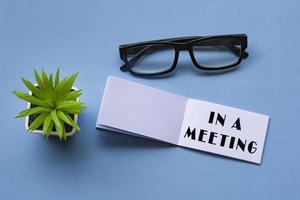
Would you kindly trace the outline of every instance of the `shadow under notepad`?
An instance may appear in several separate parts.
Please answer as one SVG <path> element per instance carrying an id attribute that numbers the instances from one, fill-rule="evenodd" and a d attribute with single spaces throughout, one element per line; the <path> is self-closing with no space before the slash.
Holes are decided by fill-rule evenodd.
<path id="1" fill-rule="evenodd" d="M 99 129 L 96 130 L 99 131 L 98 135 L 103 144 L 100 145 L 104 145 L 109 146 L 115 148 L 128 148 L 126 149 L 135 148 L 166 148 L 175 147 L 177 146 L 168 143 L 156 140 L 152 140 L 147 138 L 145 138 L 129 135 L 107 130 Z"/>

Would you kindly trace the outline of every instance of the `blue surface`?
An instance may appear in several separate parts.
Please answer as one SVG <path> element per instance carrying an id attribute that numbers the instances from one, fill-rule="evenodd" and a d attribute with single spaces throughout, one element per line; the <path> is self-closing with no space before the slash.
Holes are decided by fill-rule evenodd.
<path id="1" fill-rule="evenodd" d="M 299 113 L 300 69 L 299 54 L 300 50 L 299 27 L 300 22 L 299 1 L 262 1 L 258 0 L 246 1 L 219 1 L 215 0 L 193 1 L 156 0 L 148 1 L 86 1 L 46 0 L 26 1 L 0 0 L 0 64 L 1 110 L 0 121 L 1 125 L 0 144 L 0 199 L 175 199 L 300 199 L 300 186 Z M 125 78 L 185 96 L 210 101 L 270 115 L 271 121 L 268 131 L 262 165 L 257 165 L 143 139 L 102 131 L 95 129 L 95 122 L 106 77 L 110 74 Z M 118 53 L 118 44 L 175 36 L 238 33 L 248 33 L 250 57 L 243 62 L 238 70 L 216 75 L 209 75 L 197 72 L 193 67 L 186 52 L 182 52 L 180 56 L 179 69 L 172 76 L 162 79 L 144 79 L 131 76 L 118 70 L 121 64 Z M 14 119 L 15 114 L 25 107 L 25 103 L 14 97 L 11 92 L 15 89 L 26 91 L 20 80 L 21 75 L 33 81 L 33 70 L 44 66 L 47 72 L 53 72 L 59 66 L 64 75 L 81 72 L 75 85 L 84 90 L 82 100 L 89 106 L 80 117 L 79 122 L 82 130 L 66 143 L 62 143 L 55 139 L 48 139 L 25 132 L 23 119 Z"/>

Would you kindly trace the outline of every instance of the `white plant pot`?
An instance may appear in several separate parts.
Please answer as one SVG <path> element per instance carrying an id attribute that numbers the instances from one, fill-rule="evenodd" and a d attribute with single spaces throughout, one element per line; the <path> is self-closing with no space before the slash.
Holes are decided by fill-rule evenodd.
<path id="1" fill-rule="evenodd" d="M 29 124 L 29 116 L 26 116 L 25 119 L 25 128 L 28 132 Z M 76 131 L 74 127 L 70 132 L 66 132 L 66 136 L 72 136 Z M 32 130 L 34 131 L 30 131 L 30 132 L 39 134 L 43 134 L 43 131 L 41 130 Z M 77 125 L 78 118 L 78 114 L 74 114 L 74 121 Z M 56 136 L 59 134 L 55 131 L 52 131 L 50 134 L 51 135 Z M 27 104 L 27 108 L 30 108 L 31 104 L 29 101 Z M 79 89 L 73 86 L 71 89 L 76 91 L 77 90 Z M 29 91 L 28 95 L 32 95 L 32 93 L 33 92 Z M 75 100 L 78 101 L 79 101 L 79 97 Z M 35 85 L 37 85 L 36 83 Z"/>

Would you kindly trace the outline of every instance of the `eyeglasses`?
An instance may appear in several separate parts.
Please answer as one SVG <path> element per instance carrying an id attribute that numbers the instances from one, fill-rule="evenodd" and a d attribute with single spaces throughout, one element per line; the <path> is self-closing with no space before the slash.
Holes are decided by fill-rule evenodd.
<path id="1" fill-rule="evenodd" d="M 185 50 L 189 52 L 192 61 L 196 68 L 207 71 L 217 71 L 231 69 L 235 68 L 241 61 L 243 59 L 247 58 L 249 54 L 245 50 L 247 47 L 247 34 L 236 34 L 232 35 L 204 36 L 196 36 L 176 38 L 148 41 L 136 43 L 120 45 L 119 48 L 120 56 L 125 64 L 119 69 L 124 72 L 129 72 L 135 75 L 148 76 L 162 75 L 170 73 L 174 71 L 177 65 L 179 54 L 180 51 Z"/>

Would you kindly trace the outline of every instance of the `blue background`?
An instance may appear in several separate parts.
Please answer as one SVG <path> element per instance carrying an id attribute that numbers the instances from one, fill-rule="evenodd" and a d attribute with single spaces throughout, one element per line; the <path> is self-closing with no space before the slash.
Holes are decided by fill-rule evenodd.
<path id="1" fill-rule="evenodd" d="M 0 93 L 1 97 L 0 171 L 0 199 L 179 199 L 300 199 L 300 152 L 299 148 L 300 74 L 299 54 L 300 50 L 299 27 L 300 22 L 299 1 L 259 1 L 219 1 L 215 0 L 189 1 L 160 0 L 142 1 L 102 1 L 30 0 L 24 1 L 0 0 Z M 95 122 L 106 77 L 111 74 L 181 95 L 236 107 L 269 115 L 271 119 L 267 136 L 262 164 L 257 165 L 193 150 L 172 146 L 162 143 L 95 129 Z M 119 67 L 122 63 L 119 58 L 118 49 L 119 44 L 153 39 L 192 35 L 226 34 L 247 32 L 249 42 L 248 51 L 250 55 L 237 70 L 222 74 L 208 75 L 195 70 L 186 51 L 180 54 L 178 69 L 172 76 L 160 79 L 145 79 L 131 76 L 120 71 Z M 25 103 L 13 96 L 11 91 L 15 89 L 26 91 L 19 77 L 23 76 L 33 81 L 33 69 L 42 67 L 48 72 L 54 72 L 59 66 L 64 76 L 80 71 L 76 86 L 85 91 L 81 99 L 88 106 L 78 120 L 82 130 L 64 144 L 56 139 L 48 139 L 28 133 L 24 130 L 24 119 L 14 119 L 15 115 L 25 107 Z"/>

